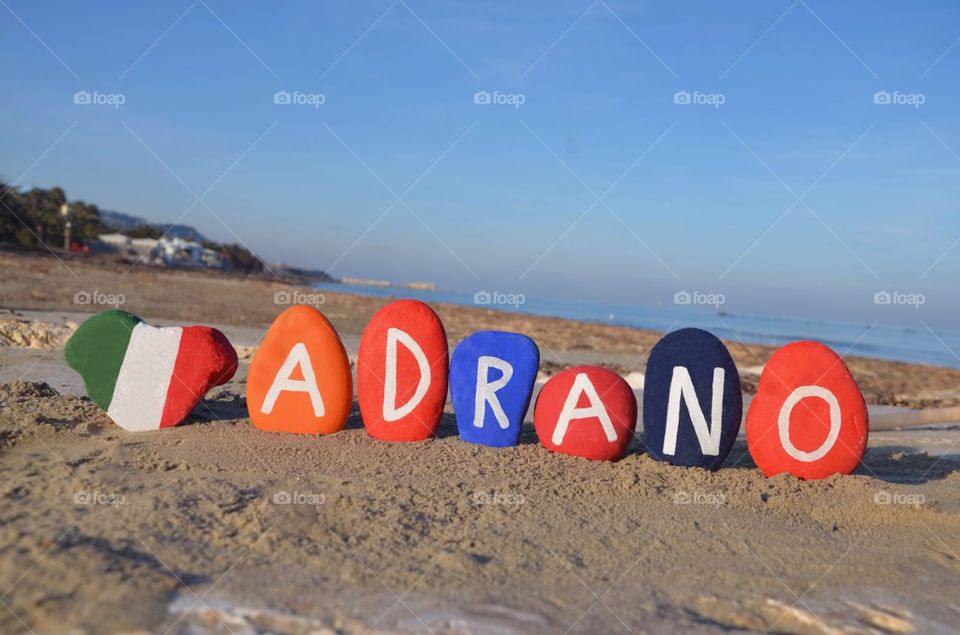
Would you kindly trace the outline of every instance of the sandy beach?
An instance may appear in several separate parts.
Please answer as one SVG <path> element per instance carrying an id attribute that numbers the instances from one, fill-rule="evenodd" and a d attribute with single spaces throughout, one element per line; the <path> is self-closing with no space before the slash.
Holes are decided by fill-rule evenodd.
<path id="1" fill-rule="evenodd" d="M 0 631 L 7 633 L 594 633 L 690 632 L 865 633 L 952 632 L 960 621 L 960 455 L 960 425 L 874 431 L 864 463 L 854 475 L 809 483 L 785 475 L 767 480 L 754 466 L 741 439 L 718 472 L 665 466 L 644 454 L 641 434 L 626 458 L 612 465 L 547 453 L 528 424 L 517 448 L 493 449 L 460 442 L 452 412 L 446 414 L 437 438 L 414 444 L 386 444 L 367 436 L 356 409 L 346 430 L 325 438 L 263 433 L 246 418 L 244 379 L 258 339 L 280 310 L 275 293 L 295 288 L 278 280 L 164 270 L 72 258 L 0 253 L 5 279 L 0 285 L 0 562 Z M 122 294 L 124 308 L 158 324 L 211 324 L 223 329 L 240 352 L 241 371 L 196 408 L 186 425 L 158 432 L 125 433 L 83 395 L 79 379 L 62 361 L 62 344 L 78 322 L 107 307 L 76 304 L 76 293 Z M 607 366 L 627 376 L 643 371 L 647 352 L 661 333 L 438 304 L 451 344 L 472 331 L 491 328 L 524 332 L 536 340 L 543 354 L 542 378 L 579 362 Z M 854 357 L 846 359 L 877 419 L 911 409 L 960 406 L 960 370 Z M 361 329 L 385 299 L 324 292 L 320 308 L 332 319 L 354 361 Z M 730 346 L 748 399 L 772 347 L 732 341 Z"/>

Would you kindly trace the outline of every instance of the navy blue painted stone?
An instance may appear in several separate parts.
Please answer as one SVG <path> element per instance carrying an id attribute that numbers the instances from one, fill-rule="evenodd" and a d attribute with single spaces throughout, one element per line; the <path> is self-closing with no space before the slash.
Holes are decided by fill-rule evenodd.
<path id="1" fill-rule="evenodd" d="M 460 435 L 464 441 L 495 447 L 507 447 L 517 445 L 524 417 L 529 405 L 539 366 L 539 349 L 528 336 L 512 332 L 482 331 L 470 335 L 459 343 L 452 356 L 449 376 L 451 396 Z"/>
<path id="2" fill-rule="evenodd" d="M 742 415 L 742 395 L 737 369 L 727 349 L 719 339 L 709 332 L 693 328 L 686 328 L 669 333 L 656 344 L 649 355 L 645 376 L 643 400 L 643 419 L 646 449 L 654 458 L 676 465 L 718 469 L 729 452 L 739 432 Z"/>

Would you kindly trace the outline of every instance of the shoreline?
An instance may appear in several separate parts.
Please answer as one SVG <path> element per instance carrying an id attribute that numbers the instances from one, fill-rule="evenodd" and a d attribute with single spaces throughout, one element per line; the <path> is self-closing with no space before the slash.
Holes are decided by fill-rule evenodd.
<path id="1" fill-rule="evenodd" d="M 563 315 L 560 311 L 575 312 L 569 308 L 578 304 L 544 299 L 524 303 L 523 310 L 505 305 L 488 307 L 470 299 L 468 292 L 456 291 L 411 289 L 395 286 L 388 289 L 371 288 L 331 281 L 312 283 L 311 288 L 317 291 L 361 296 L 374 299 L 416 299 L 432 305 L 449 305 L 467 309 L 488 310 L 531 318 L 552 318 L 603 327 L 617 327 L 642 331 L 665 332 L 655 322 L 666 325 L 668 321 L 675 327 L 691 326 L 709 331 L 727 343 L 741 341 L 752 345 L 778 348 L 791 342 L 809 339 L 815 339 L 839 352 L 849 351 L 849 356 L 884 361 L 960 369 L 960 359 L 954 357 L 949 347 L 943 343 L 942 364 L 927 358 L 935 353 L 901 347 L 900 351 L 911 351 L 912 357 L 868 353 L 871 346 L 859 347 L 859 342 L 803 332 L 802 324 L 834 331 L 838 329 L 855 329 L 858 333 L 877 332 L 878 327 L 851 321 L 806 318 L 798 319 L 782 316 L 736 314 L 723 311 L 687 311 L 679 307 L 636 305 L 595 305 L 588 303 L 579 306 L 592 308 L 595 314 L 599 307 L 611 311 L 607 317 L 578 317 Z M 777 323 L 793 323 L 795 329 L 778 332 L 753 332 L 741 337 L 749 329 L 758 327 L 748 322 Z M 917 334 L 916 328 L 903 324 L 889 324 L 878 328 L 908 334 Z M 620 316 L 632 312 L 643 317 L 646 323 L 625 319 Z M 729 322 L 748 321 L 740 330 Z M 888 351 L 893 346 L 888 344 L 878 349 Z M 671 314 L 682 313 L 677 319 L 671 321 Z M 960 337 L 960 332 L 951 332 L 950 337 Z M 938 338 L 945 333 L 945 329 L 939 329 Z M 557 309 L 545 308 L 557 304 Z"/>
<path id="2" fill-rule="evenodd" d="M 91 263 L 76 258 L 67 263 L 69 271 L 48 255 L 0 252 L 0 269 L 18 272 L 0 283 L 0 306 L 25 311 L 58 311 L 93 314 L 114 307 L 75 304 L 76 293 L 124 295 L 123 309 L 149 319 L 159 319 L 184 324 L 208 324 L 259 328 L 263 334 L 276 316 L 290 304 L 277 304 L 277 297 L 316 293 L 316 289 L 272 280 L 189 271 L 138 267 L 131 270 L 128 265 Z M 568 366 L 589 362 L 605 366 L 623 375 L 644 371 L 647 353 L 662 335 L 660 331 L 430 302 L 441 317 L 451 346 L 476 330 L 507 330 L 527 334 L 541 349 L 541 371 L 551 375 Z M 843 356 L 869 404 L 919 408 L 960 406 L 960 369 L 847 355 Z M 343 337 L 358 336 L 376 311 L 390 299 L 324 291 L 320 307 Z M 724 340 L 741 374 L 741 384 L 745 394 L 754 394 L 760 370 L 777 346 L 750 343 Z"/>

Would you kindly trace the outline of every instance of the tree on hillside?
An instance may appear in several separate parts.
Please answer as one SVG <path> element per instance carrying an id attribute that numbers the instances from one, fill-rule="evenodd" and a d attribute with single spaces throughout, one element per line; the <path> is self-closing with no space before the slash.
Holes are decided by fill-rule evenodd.
<path id="1" fill-rule="evenodd" d="M 26 211 L 35 226 L 37 236 L 41 242 L 56 246 L 61 245 L 64 226 L 64 220 L 61 214 L 61 206 L 68 201 L 63 188 L 55 187 L 50 189 L 34 188 L 23 194 Z"/>
<path id="2" fill-rule="evenodd" d="M 209 248 L 218 249 L 225 260 L 229 268 L 246 272 L 254 272 L 258 273 L 264 271 L 264 263 L 254 254 L 247 249 L 237 244 L 228 244 L 218 245 L 213 242 Z"/>
<path id="3" fill-rule="evenodd" d="M 70 205 L 70 216 L 72 224 L 72 232 L 74 240 L 84 241 L 85 242 L 96 239 L 98 235 L 107 231 L 107 228 L 102 225 L 100 218 L 100 214 L 98 206 L 81 201 L 76 201 Z"/>
<path id="4" fill-rule="evenodd" d="M 19 191 L 14 187 L 7 184 L 5 180 L 0 179 L 0 242 L 18 242 L 17 233 L 25 228 L 19 219 L 25 218 Z M 29 237 L 29 231 L 26 232 Z"/>
<path id="5" fill-rule="evenodd" d="M 48 189 L 36 188 L 23 192 L 0 179 L 0 242 L 13 243 L 29 247 L 37 247 L 42 242 L 53 248 L 62 247 L 65 222 L 61 209 L 68 199 L 63 189 L 58 187 Z M 89 241 L 104 231 L 97 206 L 80 201 L 70 205 L 70 217 L 74 240 Z"/>

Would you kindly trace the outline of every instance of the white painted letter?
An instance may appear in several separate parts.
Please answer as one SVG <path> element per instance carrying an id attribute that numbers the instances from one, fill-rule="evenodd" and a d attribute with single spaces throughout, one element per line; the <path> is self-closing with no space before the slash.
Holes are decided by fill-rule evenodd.
<path id="1" fill-rule="evenodd" d="M 572 386 L 559 416 L 557 425 L 553 432 L 552 441 L 553 445 L 561 445 L 563 441 L 571 419 L 598 418 L 608 441 L 613 442 L 617 440 L 617 435 L 609 416 L 593 384 L 585 373 L 578 373 Z M 581 394 L 586 394 L 590 403 L 590 407 L 582 408 L 577 407 Z"/>
<path id="2" fill-rule="evenodd" d="M 839 403 L 833 392 L 826 388 L 814 385 L 809 385 L 796 388 L 785 401 L 780 411 L 778 421 L 778 428 L 780 441 L 785 451 L 793 458 L 802 462 L 812 462 L 818 460 L 824 456 L 832 449 L 838 438 L 841 426 L 841 413 Z M 816 397 L 826 401 L 829 406 L 830 416 L 830 428 L 827 437 L 821 446 L 814 451 L 808 452 L 797 449 L 791 441 L 789 431 L 791 411 L 803 398 Z"/>
<path id="3" fill-rule="evenodd" d="M 420 402 L 426 394 L 431 382 L 431 371 L 423 349 L 410 335 L 401 329 L 389 328 L 387 332 L 385 378 L 383 412 L 384 420 L 390 422 L 399 420 L 410 413 Z M 397 389 L 397 343 L 401 344 L 413 354 L 419 366 L 420 378 L 415 393 L 407 403 L 398 408 L 396 403 Z"/>
<path id="4" fill-rule="evenodd" d="M 291 350 L 277 374 L 267 394 L 261 407 L 261 413 L 270 415 L 281 392 L 285 391 L 298 392 L 306 392 L 309 396 L 316 417 L 322 417 L 325 412 L 324 402 L 320 393 L 307 349 L 304 343 L 297 343 Z M 303 380 L 295 380 L 291 378 L 294 369 L 299 366 L 303 376 Z"/>
<path id="5" fill-rule="evenodd" d="M 489 403 L 492 411 L 501 429 L 506 429 L 510 426 L 508 419 L 495 393 L 509 382 L 513 374 L 513 367 L 505 360 L 491 356 L 479 356 L 478 365 L 475 398 L 475 407 L 473 425 L 478 428 L 482 428 L 484 419 L 486 404 Z M 495 368 L 501 371 L 502 376 L 493 382 L 489 382 L 489 368 Z"/>
<path id="6" fill-rule="evenodd" d="M 673 370 L 670 388 L 663 450 L 663 454 L 675 455 L 679 423 L 681 399 L 685 401 L 703 456 L 718 456 L 721 434 L 722 406 L 725 372 L 724 368 L 714 368 L 712 389 L 711 422 L 708 426 L 693 385 L 688 369 L 682 366 L 676 366 Z"/>

